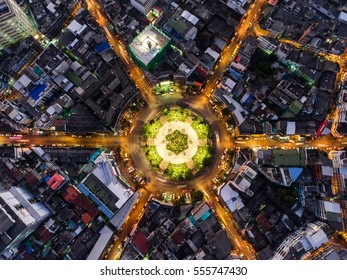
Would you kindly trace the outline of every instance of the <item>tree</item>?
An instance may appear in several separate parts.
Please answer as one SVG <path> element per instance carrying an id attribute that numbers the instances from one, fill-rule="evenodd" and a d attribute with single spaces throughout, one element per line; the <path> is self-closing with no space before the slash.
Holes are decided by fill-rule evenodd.
<path id="1" fill-rule="evenodd" d="M 223 108 L 221 111 L 221 112 L 224 118 L 225 117 L 226 117 L 230 115 L 230 112 L 228 108 Z"/>
<path id="2" fill-rule="evenodd" d="M 115 152 L 116 156 L 120 156 L 121 152 L 121 148 L 122 147 L 118 146 L 115 148 Z"/>
<path id="3" fill-rule="evenodd" d="M 234 123 L 234 119 L 230 117 L 227 119 L 227 124 L 229 125 L 233 125 Z"/>
<path id="4" fill-rule="evenodd" d="M 203 195 L 202 191 L 198 190 L 196 191 L 192 191 L 192 199 L 194 203 L 196 203 L 202 200 L 203 199 Z"/>

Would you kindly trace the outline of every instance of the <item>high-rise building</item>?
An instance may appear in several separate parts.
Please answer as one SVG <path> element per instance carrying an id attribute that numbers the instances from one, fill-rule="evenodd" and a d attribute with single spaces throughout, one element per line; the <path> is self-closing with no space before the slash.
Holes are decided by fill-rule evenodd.
<path id="1" fill-rule="evenodd" d="M 135 61 L 142 67 L 149 71 L 153 70 L 157 64 L 161 61 L 167 51 L 170 47 L 171 43 L 171 38 L 164 33 L 160 30 L 152 25 L 148 25 L 133 41 L 129 46 L 130 52 Z"/>
<path id="2" fill-rule="evenodd" d="M 131 0 L 131 5 L 143 14 L 146 15 L 149 13 L 149 12 L 153 7 L 156 1 L 157 0 Z"/>
<path id="3" fill-rule="evenodd" d="M 15 0 L 0 0 L 0 49 L 5 47 L 27 37 L 31 35 L 35 36 L 38 32 L 35 26 L 29 19 L 27 15 L 21 7 L 17 4 Z"/>

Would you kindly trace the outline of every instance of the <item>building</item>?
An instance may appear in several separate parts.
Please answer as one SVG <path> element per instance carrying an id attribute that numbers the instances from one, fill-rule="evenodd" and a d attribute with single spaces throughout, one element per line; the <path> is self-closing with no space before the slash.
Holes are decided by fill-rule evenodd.
<path id="1" fill-rule="evenodd" d="M 30 124 L 33 120 L 25 111 L 18 106 L 12 102 L 6 99 L 0 103 L 0 110 L 4 112 L 9 118 L 19 124 L 26 125 Z"/>
<path id="2" fill-rule="evenodd" d="M 0 49 L 4 48 L 10 45 L 31 35 L 34 36 L 37 32 L 36 28 L 30 21 L 27 15 L 17 3 L 15 0 L 0 0 Z"/>
<path id="3" fill-rule="evenodd" d="M 257 172 L 253 169 L 254 167 L 252 163 L 250 162 L 245 162 L 240 168 L 237 172 L 233 180 L 230 181 L 230 185 L 239 191 L 251 197 L 254 193 L 251 190 L 252 179 L 253 181 L 257 175 Z"/>
<path id="4" fill-rule="evenodd" d="M 346 216 L 347 210 L 347 199 L 346 201 L 347 193 L 346 187 L 347 173 L 347 156 L 345 151 L 333 151 L 328 155 L 331 156 L 333 165 L 332 186 L 333 194 L 338 197 L 337 203 L 339 202 L 341 210 L 342 224 L 342 228 L 345 232 L 347 228 L 347 220 Z M 336 211 L 337 213 L 337 208 Z"/>
<path id="5" fill-rule="evenodd" d="M 28 67 L 22 72 L 24 72 L 20 77 L 12 86 L 18 91 L 25 97 L 27 98 L 27 102 L 33 107 L 38 107 L 43 106 L 46 100 L 51 98 L 58 93 L 58 88 L 54 85 L 52 81 L 48 80 L 46 76 L 43 73 L 37 74 L 33 68 Z"/>
<path id="6" fill-rule="evenodd" d="M 132 196 L 134 192 L 120 177 L 120 174 L 112 156 L 104 153 L 101 153 L 94 161 L 94 162 L 87 165 L 84 169 L 89 169 L 89 173 L 78 185 L 79 190 L 98 206 L 99 210 L 105 214 L 110 219 L 120 210 Z"/>
<path id="7" fill-rule="evenodd" d="M 171 39 L 161 31 L 152 25 L 149 25 L 137 36 L 129 46 L 131 54 L 136 62 L 142 67 L 149 71 L 154 69 L 155 67 L 163 57 L 170 46 Z"/>
<path id="8" fill-rule="evenodd" d="M 199 20 L 196 16 L 185 10 L 182 12 L 176 11 L 168 20 L 163 27 L 164 31 L 168 33 L 172 39 L 178 43 L 190 40 L 195 40 L 198 30 L 196 26 Z"/>
<path id="9" fill-rule="evenodd" d="M 237 222 L 240 223 L 240 221 L 246 221 L 250 218 L 250 214 L 248 209 L 245 206 L 238 192 L 233 189 L 233 185 L 230 181 L 222 185 L 219 189 L 219 195 L 234 217 Z"/>
<path id="10" fill-rule="evenodd" d="M 11 188 L 9 191 L 0 193 L 0 258 L 11 259 L 17 252 L 17 246 L 43 222 L 50 214 L 49 210 L 41 203 L 35 201 L 35 198 L 27 189 L 20 187 L 18 188 Z"/>
<path id="11" fill-rule="evenodd" d="M 327 200 L 317 199 L 317 202 L 315 210 L 315 215 L 321 220 L 327 221 L 331 226 L 339 230 L 343 229 L 342 228 L 342 216 L 340 204 L 338 202 L 334 202 Z"/>
<path id="12" fill-rule="evenodd" d="M 261 36 L 258 38 L 259 44 L 259 48 L 261 49 L 268 54 L 270 54 L 274 52 L 276 50 L 277 46 L 276 42 L 272 39 L 267 37 Z"/>
<path id="13" fill-rule="evenodd" d="M 338 19 L 340 22 L 347 23 L 347 13 L 343 11 L 341 11 L 339 15 Z"/>
<path id="14" fill-rule="evenodd" d="M 89 254 L 87 258 L 87 260 L 98 260 L 102 254 L 104 250 L 110 242 L 111 239 L 114 234 L 114 233 L 106 224 L 99 232 L 100 235 L 98 239 L 93 248 Z"/>
<path id="15" fill-rule="evenodd" d="M 335 117 L 332 129 L 332 134 L 336 137 L 341 137 L 346 134 L 347 122 L 347 104 L 342 104 L 337 106 L 337 114 Z"/>
<path id="16" fill-rule="evenodd" d="M 140 12 L 146 16 L 153 7 L 156 1 L 157 0 L 131 0 L 131 5 Z"/>
<path id="17" fill-rule="evenodd" d="M 298 229 L 287 237 L 277 249 L 273 258 L 274 260 L 293 259 L 302 259 L 305 254 L 312 252 L 324 244 L 328 242 L 328 238 L 327 234 L 329 231 L 329 227 L 325 223 L 318 221 L 319 222 L 310 223 L 305 226 Z"/>
<path id="18" fill-rule="evenodd" d="M 189 204 L 176 207 L 171 204 L 152 199 L 145 211 L 143 216 L 139 222 L 135 224 L 130 235 L 130 239 L 126 242 L 124 251 L 122 253 L 121 260 L 143 259 L 160 260 L 175 260 L 182 259 L 205 260 L 228 259 L 232 249 L 232 245 L 229 238 L 219 223 L 214 212 L 204 200 L 196 206 Z"/>

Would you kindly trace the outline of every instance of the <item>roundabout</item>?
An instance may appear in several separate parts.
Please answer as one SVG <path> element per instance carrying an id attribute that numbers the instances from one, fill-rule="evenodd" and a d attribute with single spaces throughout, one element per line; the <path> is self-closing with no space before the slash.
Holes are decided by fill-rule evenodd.
<path id="1" fill-rule="evenodd" d="M 208 165 L 212 157 L 212 150 L 211 129 L 201 118 L 188 109 L 178 108 L 165 108 L 155 117 L 143 126 L 142 143 L 142 149 L 151 166 L 152 170 L 169 179 L 174 181 L 187 180 L 191 179 L 195 174 Z"/>
<path id="2" fill-rule="evenodd" d="M 174 193 L 178 195 L 191 190 L 206 190 L 226 180 L 225 169 L 221 162 L 229 159 L 223 156 L 235 147 L 226 125 L 215 112 L 207 97 L 200 95 L 196 96 L 186 94 L 182 91 L 173 95 L 165 96 L 156 96 L 156 102 L 150 103 L 139 111 L 135 120 L 120 146 L 125 153 L 118 158 L 121 171 L 125 179 L 137 188 L 144 188 L 151 193 L 159 197 L 166 192 Z M 146 183 L 140 185 L 137 181 L 143 177 Z"/>

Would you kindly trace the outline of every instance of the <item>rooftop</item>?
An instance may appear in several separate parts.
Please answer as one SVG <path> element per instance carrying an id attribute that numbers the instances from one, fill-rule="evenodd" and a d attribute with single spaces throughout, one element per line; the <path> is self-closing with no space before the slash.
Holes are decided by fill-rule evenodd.
<path id="1" fill-rule="evenodd" d="M 142 255 L 146 255 L 148 252 L 151 246 L 147 239 L 141 231 L 137 231 L 134 236 L 132 240 L 132 244 L 140 251 Z"/>
<path id="2" fill-rule="evenodd" d="M 129 46 L 131 51 L 144 65 L 148 65 L 156 56 L 159 53 L 169 44 L 171 39 L 166 35 L 158 29 L 151 25 L 149 25 L 137 36 Z"/>
<path id="3" fill-rule="evenodd" d="M 8 6 L 5 0 L 0 0 L 0 16 L 1 16 L 9 12 L 10 11 Z"/>
<path id="4" fill-rule="evenodd" d="M 99 209 L 104 209 L 105 206 L 113 213 L 109 213 L 109 211 L 103 210 L 102 211 L 107 214 L 109 218 L 123 206 L 133 193 L 133 191 L 124 183 L 121 180 L 118 176 L 114 162 L 107 157 L 109 156 L 101 152 L 101 155 L 94 161 L 95 165 L 93 170 L 82 182 L 79 187 L 83 192 L 91 192 L 94 198 L 96 197 L 98 199 L 92 199 L 100 206 Z M 89 190 L 86 191 L 85 187 Z"/>
<path id="5" fill-rule="evenodd" d="M 277 166 L 304 166 L 305 164 L 306 157 L 305 152 L 304 150 L 273 150 L 274 161 L 274 165 Z"/>

